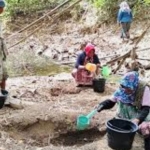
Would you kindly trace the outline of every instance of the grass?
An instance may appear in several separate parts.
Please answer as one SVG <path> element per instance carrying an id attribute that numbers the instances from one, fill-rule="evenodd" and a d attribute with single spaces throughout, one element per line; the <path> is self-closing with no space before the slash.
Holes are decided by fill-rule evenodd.
<path id="1" fill-rule="evenodd" d="M 70 70 L 70 68 L 66 66 L 62 66 L 55 64 L 51 61 L 50 62 L 50 58 L 40 57 L 42 56 L 35 55 L 35 53 L 31 51 L 20 51 L 17 53 L 13 53 L 10 55 L 9 56 L 6 62 L 6 64 L 9 76 L 11 77 L 24 76 L 31 76 L 35 75 L 42 76 L 47 76 L 57 74 L 63 72 L 69 72 Z"/>

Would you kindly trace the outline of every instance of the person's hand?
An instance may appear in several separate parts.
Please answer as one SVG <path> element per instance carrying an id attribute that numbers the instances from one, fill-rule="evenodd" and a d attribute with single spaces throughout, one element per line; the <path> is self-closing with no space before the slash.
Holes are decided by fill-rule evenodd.
<path id="1" fill-rule="evenodd" d="M 96 112 L 101 112 L 103 108 L 103 106 L 104 105 L 100 104 L 94 108 L 98 111 Z"/>
<path id="2" fill-rule="evenodd" d="M 150 134 L 150 122 L 143 122 L 143 123 L 139 125 L 139 129 L 142 134 L 142 135 L 147 136 L 149 136 Z"/>
<path id="3" fill-rule="evenodd" d="M 80 69 L 85 69 L 85 66 L 80 65 L 79 68 Z"/>
<path id="4" fill-rule="evenodd" d="M 138 125 L 140 121 L 140 120 L 135 118 L 135 119 L 132 120 L 132 122 Z"/>

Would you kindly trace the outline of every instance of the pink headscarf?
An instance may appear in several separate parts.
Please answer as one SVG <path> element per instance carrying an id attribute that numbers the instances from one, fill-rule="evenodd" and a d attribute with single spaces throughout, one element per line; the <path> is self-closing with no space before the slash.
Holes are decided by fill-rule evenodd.
<path id="1" fill-rule="evenodd" d="M 89 43 L 88 43 L 85 48 L 86 49 L 84 49 L 87 56 L 89 56 L 89 53 L 92 51 L 96 52 L 95 51 L 95 46 L 93 44 Z"/>

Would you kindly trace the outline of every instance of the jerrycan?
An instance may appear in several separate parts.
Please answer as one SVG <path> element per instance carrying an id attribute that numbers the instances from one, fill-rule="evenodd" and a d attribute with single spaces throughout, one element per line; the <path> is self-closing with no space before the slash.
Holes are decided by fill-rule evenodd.
<path id="1" fill-rule="evenodd" d="M 95 64 L 91 63 L 87 63 L 85 66 L 86 70 L 90 71 L 91 72 L 95 72 L 97 68 L 97 66 Z"/>

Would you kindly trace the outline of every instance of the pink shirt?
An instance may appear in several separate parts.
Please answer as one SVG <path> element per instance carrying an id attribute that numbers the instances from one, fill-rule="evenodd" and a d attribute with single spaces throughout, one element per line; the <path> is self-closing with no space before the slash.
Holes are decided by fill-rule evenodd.
<path id="1" fill-rule="evenodd" d="M 150 90 L 148 86 L 146 86 L 144 92 L 142 100 L 142 106 L 150 106 Z"/>

